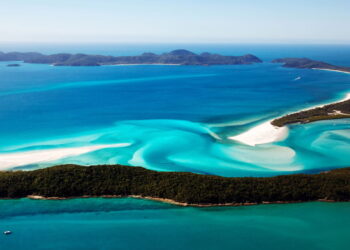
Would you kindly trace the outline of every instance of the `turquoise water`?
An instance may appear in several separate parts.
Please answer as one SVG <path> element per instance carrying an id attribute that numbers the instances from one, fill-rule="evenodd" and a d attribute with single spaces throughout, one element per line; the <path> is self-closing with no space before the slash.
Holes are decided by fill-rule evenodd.
<path id="1" fill-rule="evenodd" d="M 350 225 L 350 218 L 348 214 L 350 207 L 350 203 L 313 203 L 222 208 L 186 208 L 149 201 L 130 199 L 78 199 L 62 201 L 36 201 L 25 199 L 20 200 L 0 201 L 0 230 L 10 230 L 14 233 L 8 236 L 0 235 L 0 241 L 1 249 L 103 249 L 197 249 L 286 249 L 348 249 L 348 237 Z"/>
<path id="2" fill-rule="evenodd" d="M 303 172 L 317 172 L 329 169 L 350 166 L 350 125 L 349 120 L 325 121 L 311 124 L 291 126 L 287 137 L 281 141 L 252 147 L 227 139 L 272 118 L 307 107 L 337 100 L 350 91 L 350 75 L 326 71 L 287 69 L 268 62 L 274 58 L 288 56 L 305 56 L 337 64 L 350 66 L 350 46 L 192 45 L 180 46 L 197 52 L 208 51 L 231 55 L 253 53 L 267 61 L 261 65 L 200 67 L 190 66 L 122 66 L 87 67 L 52 67 L 48 65 L 23 64 L 17 68 L 5 67 L 9 62 L 0 62 L 0 169 L 32 169 L 45 167 L 60 163 L 97 164 L 119 163 L 133 166 L 137 165 L 160 171 L 185 171 L 226 176 L 267 176 Z M 350 203 L 312 203 L 223 208 L 186 208 L 149 201 L 130 199 L 78 199 L 59 201 L 0 200 L 0 230 L 11 230 L 14 234 L 0 237 L 0 249 L 248 249 L 348 249 L 349 215 Z M 180 45 L 118 45 L 70 46 L 2 44 L 0 50 L 42 51 L 47 53 L 64 52 L 77 52 L 122 55 L 138 54 L 147 51 L 162 52 L 178 48 Z M 102 145 L 106 147 L 98 150 L 86 151 L 86 147 Z"/>
<path id="3" fill-rule="evenodd" d="M 270 59 L 286 56 L 305 56 L 350 66 L 350 46 L 276 46 L 260 45 L 242 46 L 187 45 L 196 52 L 208 50 L 225 54 L 236 54 L 253 53 L 264 59 L 266 63 L 246 66 L 146 66 L 60 67 L 45 65 L 25 64 L 15 68 L 5 67 L 9 62 L 0 62 L 0 164 L 2 169 L 34 169 L 61 163 L 94 164 L 110 164 L 117 163 L 163 171 L 185 171 L 226 176 L 268 176 L 301 172 L 316 172 L 337 167 L 350 166 L 350 147 L 346 146 L 349 141 L 349 120 L 316 123 L 304 126 L 292 126 L 286 140 L 253 147 L 228 139 L 229 136 L 237 135 L 265 121 L 292 111 L 342 98 L 350 89 L 350 75 L 332 72 L 283 68 L 279 65 L 269 63 Z M 23 48 L 18 45 L 18 49 L 48 52 L 67 51 L 72 52 L 86 49 L 85 53 L 137 54 L 139 50 L 160 52 L 172 49 L 175 45 L 150 46 L 146 45 L 137 48 L 132 46 L 110 47 L 92 46 L 88 47 L 61 47 Z M 126 147 L 109 147 L 93 151 L 60 155 L 53 159 L 47 155 L 53 155 L 62 148 L 76 148 L 109 144 L 128 143 Z M 21 161 L 24 152 L 39 152 L 38 160 Z M 3 154 L 16 154 L 10 161 Z M 10 50 L 9 45 L 3 49 Z"/>

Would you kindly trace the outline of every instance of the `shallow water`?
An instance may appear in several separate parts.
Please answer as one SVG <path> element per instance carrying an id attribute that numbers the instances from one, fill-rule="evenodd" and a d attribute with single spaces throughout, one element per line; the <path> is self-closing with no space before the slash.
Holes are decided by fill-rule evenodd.
<path id="1" fill-rule="evenodd" d="M 348 230 L 350 226 L 350 218 L 348 214 L 350 203 L 313 203 L 274 205 L 263 205 L 247 207 L 207 208 L 186 208 L 150 201 L 130 199 L 99 199 L 77 199 L 61 201 L 36 201 L 25 199 L 0 201 L 0 230 L 11 230 L 13 235 L 0 235 L 1 249 L 118 249 L 270 249 L 348 249 Z"/>
<path id="2" fill-rule="evenodd" d="M 350 129 L 349 120 L 326 121 L 290 127 L 288 136 L 282 141 L 251 147 L 228 139 L 277 116 L 303 108 L 340 99 L 350 90 L 350 75 L 326 71 L 286 69 L 266 62 L 260 65 L 199 67 L 189 66 L 121 66 L 91 67 L 52 67 L 48 65 L 23 64 L 17 68 L 5 67 L 9 62 L 0 62 L 0 169 L 34 169 L 61 163 L 138 165 L 161 171 L 185 171 L 226 176 L 265 176 L 301 172 L 318 172 L 327 169 L 350 166 Z M 0 237 L 0 249 L 234 249 L 348 249 L 349 215 L 350 203 L 312 203 L 216 208 L 185 208 L 151 201 L 131 199 L 77 199 L 58 201 L 19 200 L 0 200 L 0 231 L 11 230 L 14 234 Z M 252 53 L 266 60 L 287 56 L 305 56 L 337 64 L 350 66 L 350 46 L 202 45 L 182 45 L 197 52 L 208 51 L 231 55 Z M 2 44 L 0 50 L 40 51 L 48 53 L 61 52 L 73 52 L 132 55 L 147 51 L 162 52 L 178 48 L 178 45 L 108 46 L 69 46 Z"/>
<path id="3" fill-rule="evenodd" d="M 282 141 L 252 147 L 228 139 L 268 120 L 292 111 L 342 98 L 350 89 L 350 74 L 312 70 L 288 69 L 267 62 L 248 66 L 153 66 L 53 67 L 46 65 L 25 64 L 15 68 L 6 67 L 7 62 L 0 62 L 0 168 L 5 169 L 29 169 L 45 167 L 60 163 L 95 164 L 110 164 L 117 163 L 148 168 L 161 171 L 185 171 L 226 176 L 268 176 L 300 172 L 316 172 L 337 167 L 350 166 L 350 158 L 346 157 L 349 152 L 349 120 L 322 122 L 312 124 L 292 126 L 288 137 Z M 209 46 L 206 50 L 228 54 L 242 54 L 244 49 L 268 60 L 272 57 L 300 56 L 302 52 L 306 56 L 349 65 L 350 46 L 309 47 L 289 46 L 276 47 L 252 46 L 248 48 L 244 46 Z M 40 156 L 40 160 L 22 160 L 23 152 Z M 81 147 L 101 146 L 101 150 L 89 151 L 79 154 Z M 90 47 L 90 53 L 99 52 L 100 46 Z M 130 146 L 124 147 L 104 147 L 120 143 Z M 203 51 L 204 47 L 191 45 L 195 51 Z M 60 159 L 48 160 L 50 155 L 61 155 Z M 6 156 L 13 153 L 12 161 Z M 158 51 L 168 47 L 159 47 Z M 144 50 L 151 48 L 145 45 Z"/>

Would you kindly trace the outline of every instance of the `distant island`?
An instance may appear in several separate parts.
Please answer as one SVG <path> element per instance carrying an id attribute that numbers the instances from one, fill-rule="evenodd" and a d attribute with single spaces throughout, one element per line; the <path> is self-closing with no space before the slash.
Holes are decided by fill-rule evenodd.
<path id="1" fill-rule="evenodd" d="M 322 70 L 337 71 L 346 73 L 350 73 L 350 67 L 338 66 L 337 66 L 327 63 L 320 61 L 313 60 L 308 58 L 279 58 L 281 59 L 276 59 L 271 62 L 276 63 L 283 63 L 283 67 L 291 68 L 310 69 L 317 69 Z"/>
<path id="2" fill-rule="evenodd" d="M 19 64 L 8 64 L 7 67 L 18 67 L 22 65 Z"/>
<path id="3" fill-rule="evenodd" d="M 350 168 L 338 169 L 318 174 L 300 174 L 271 177 L 251 177 L 233 178 L 177 172 L 160 172 L 148 170 L 144 168 L 118 165 L 83 166 L 73 165 L 63 165 L 31 171 L 0 171 L 0 198 L 15 198 L 28 197 L 38 199 L 59 199 L 81 197 L 130 197 L 150 199 L 186 206 L 226 206 L 249 205 L 271 203 L 281 203 L 315 201 L 350 201 Z"/>
<path id="4" fill-rule="evenodd" d="M 153 53 L 144 53 L 138 56 L 110 56 L 98 55 L 76 54 L 71 54 L 63 53 L 50 55 L 46 55 L 39 53 L 31 52 L 27 53 L 17 52 L 12 52 L 6 53 L 0 52 L 0 61 L 22 61 L 25 63 L 50 64 L 56 66 L 90 66 L 113 65 L 123 65 L 142 64 L 187 65 L 235 65 L 246 64 L 261 63 L 262 61 L 256 56 L 249 54 L 241 56 L 225 56 L 217 54 L 212 54 L 207 52 L 199 54 L 196 54 L 187 50 L 180 49 L 158 55 Z"/>

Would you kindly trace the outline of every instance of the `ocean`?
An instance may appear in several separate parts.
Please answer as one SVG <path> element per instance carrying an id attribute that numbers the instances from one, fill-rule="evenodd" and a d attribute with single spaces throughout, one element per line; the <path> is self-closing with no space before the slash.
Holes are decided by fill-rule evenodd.
<path id="1" fill-rule="evenodd" d="M 121 164 L 144 167 L 160 171 L 182 171 L 225 176 L 269 176 L 305 172 L 317 172 L 334 168 L 350 166 L 350 158 L 346 157 L 350 152 L 349 142 L 349 120 L 320 122 L 307 125 L 296 125 L 291 127 L 287 137 L 281 141 L 260 145 L 254 147 L 229 139 L 261 123 L 290 112 L 343 98 L 350 89 L 350 74 L 312 70 L 282 68 L 279 64 L 272 64 L 270 59 L 288 56 L 302 56 L 343 65 L 350 65 L 350 46 L 250 46 L 178 45 L 153 47 L 149 45 L 139 46 L 102 48 L 96 45 L 84 49 L 85 53 L 100 53 L 118 55 L 117 51 L 126 51 L 130 54 L 137 54 L 141 51 L 154 51 L 159 53 L 176 48 L 187 48 L 197 52 L 210 51 L 229 55 L 254 54 L 264 60 L 263 64 L 229 66 L 157 66 L 153 65 L 82 67 L 53 67 L 49 65 L 24 64 L 20 67 L 6 67 L 8 62 L 0 62 L 0 157 L 1 169 L 35 169 L 63 163 L 73 163 L 86 165 L 97 164 Z M 50 53 L 59 52 L 82 52 L 74 47 L 62 47 L 22 48 L 19 44 L 17 50 Z M 123 146 L 107 147 L 115 144 Z M 12 50 L 4 46 L 5 51 Z M 96 146 L 102 148 L 95 151 Z"/>
<path id="2" fill-rule="evenodd" d="M 308 57 L 350 67 L 350 46 L 336 45 L 196 45 L 192 44 L 170 45 L 43 45 L 1 44 L 0 51 L 34 51 L 46 53 L 64 52 L 113 55 L 135 55 L 147 51 L 159 53 L 181 48 L 200 53 L 206 51 L 228 55 L 254 54 L 264 60 L 263 64 L 218 66 L 157 66 L 153 65 L 78 67 L 53 67 L 49 65 L 23 64 L 19 67 L 7 67 L 8 62 L 0 62 L 0 169 L 36 169 L 64 163 L 89 164 L 122 164 L 142 167 L 159 171 L 181 171 L 224 176 L 269 176 L 298 173 L 315 173 L 331 169 L 350 166 L 350 120 L 324 121 L 310 124 L 290 126 L 289 131 L 278 141 L 256 146 L 249 145 L 229 139 L 278 116 L 305 108 L 342 99 L 350 90 L 350 74 L 317 70 L 289 69 L 271 63 L 272 59 L 283 57 Z M 13 235 L 0 237 L 1 246 L 10 249 L 64 249 L 213 249 L 222 248 L 253 249 L 258 246 L 262 249 L 333 249 L 345 249 L 346 230 L 350 225 L 346 215 L 350 206 L 346 203 L 315 203 L 228 208 L 183 208 L 154 202 L 129 199 L 82 199 L 62 201 L 34 201 L 23 199 L 0 201 L 0 229 L 14 231 Z"/>
<path id="3" fill-rule="evenodd" d="M 58 201 L 42 201 L 25 199 L 0 201 L 0 230 L 12 230 L 12 235 L 0 235 L 1 249 L 11 250 L 16 249 L 34 249 L 38 250 L 61 249 L 107 250 L 114 249 L 143 250 L 172 249 L 206 249 L 210 250 L 219 249 L 266 249 L 270 250 L 315 249 L 319 250 L 338 249 L 348 249 L 348 236 L 350 224 L 350 218 L 348 214 L 350 207 L 350 203 L 322 203 L 318 202 L 297 204 L 266 205 L 239 207 L 196 208 L 182 207 L 145 200 L 89 198 Z"/>

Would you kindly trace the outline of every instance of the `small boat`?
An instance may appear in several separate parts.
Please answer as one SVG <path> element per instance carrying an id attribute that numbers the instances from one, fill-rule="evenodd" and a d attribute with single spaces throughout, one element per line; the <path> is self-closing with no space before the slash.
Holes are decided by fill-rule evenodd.
<path id="1" fill-rule="evenodd" d="M 12 234 L 12 232 L 10 231 L 4 231 L 3 233 L 6 235 Z"/>

